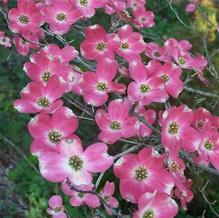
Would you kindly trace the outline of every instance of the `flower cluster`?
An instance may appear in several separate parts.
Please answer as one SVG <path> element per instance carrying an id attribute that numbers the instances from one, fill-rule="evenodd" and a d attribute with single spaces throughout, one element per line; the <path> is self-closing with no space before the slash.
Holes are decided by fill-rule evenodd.
<path id="1" fill-rule="evenodd" d="M 193 111 L 185 105 L 171 106 L 169 100 L 173 101 L 179 98 L 184 88 L 183 76 L 185 72 L 194 71 L 201 81 L 206 84 L 206 78 L 202 75 L 208 63 L 202 54 L 192 54 L 192 45 L 186 40 L 167 39 L 162 45 L 152 42 L 147 42 L 139 29 L 154 26 L 154 13 L 145 9 L 146 0 L 105 0 L 101 1 L 93 0 L 47 0 L 43 1 L 19 0 L 16 8 L 12 8 L 8 14 L 10 30 L 15 33 L 14 42 L 19 53 L 26 55 L 33 49 L 38 50 L 30 55 L 29 61 L 24 64 L 24 70 L 26 74 L 32 81 L 24 87 L 20 94 L 21 98 L 14 102 L 14 106 L 19 112 L 35 114 L 28 124 L 28 129 L 33 139 L 30 149 L 32 154 L 38 157 L 40 174 L 47 180 L 54 183 L 61 183 L 61 189 L 70 199 L 70 204 L 75 207 L 86 205 L 92 208 L 97 208 L 103 205 L 109 215 L 115 215 L 119 203 L 113 195 L 116 189 L 114 182 L 106 181 L 104 187 L 99 188 L 101 177 L 108 170 L 112 170 L 115 177 L 119 179 L 119 188 L 121 196 L 127 201 L 138 205 L 138 210 L 133 214 L 133 218 L 173 218 L 178 214 L 179 206 L 176 202 L 180 201 L 183 208 L 192 200 L 193 196 L 191 189 L 192 180 L 185 177 L 186 157 L 198 165 L 213 166 L 219 171 L 219 132 L 219 119 L 204 108 L 199 108 Z M 98 125 L 100 131 L 95 143 L 84 146 L 78 132 L 80 118 L 84 118 Z M 85 20 L 95 15 L 96 10 L 102 8 L 107 14 L 116 15 L 120 25 L 112 28 L 108 31 L 100 24 L 90 25 Z M 60 196 L 53 196 L 49 201 L 49 208 L 47 212 L 54 217 L 62 218 L 66 217 Z M 74 27 L 83 37 L 79 49 L 66 40 L 65 36 Z M 73 105 L 83 112 L 82 116 L 77 116 L 77 111 L 64 105 L 66 97 L 70 92 L 74 99 L 81 99 L 85 104 L 79 103 L 75 100 Z M 115 153 L 113 148 L 115 143 L 121 144 L 121 153 Z M 123 150 L 123 143 L 134 144 L 131 150 Z M 47 43 L 46 38 L 53 35 L 54 42 Z M 84 113 L 91 117 L 83 117 Z"/>

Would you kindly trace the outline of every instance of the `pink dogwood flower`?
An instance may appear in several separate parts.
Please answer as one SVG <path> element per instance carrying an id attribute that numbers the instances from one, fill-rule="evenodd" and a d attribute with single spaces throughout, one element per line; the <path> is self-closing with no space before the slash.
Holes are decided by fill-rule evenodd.
<path id="1" fill-rule="evenodd" d="M 126 25 L 122 27 L 121 27 L 117 33 L 120 39 L 120 46 L 116 51 L 116 53 L 127 61 L 132 61 L 135 57 L 139 59 L 140 59 L 140 53 L 142 53 L 145 49 L 145 44 L 143 38 L 143 36 L 139 33 L 135 32 L 134 33 L 132 28 L 130 25 Z"/>
<path id="2" fill-rule="evenodd" d="M 107 112 L 101 109 L 98 109 L 95 115 L 95 120 L 101 131 L 101 132 L 98 137 L 103 142 L 112 144 L 122 138 L 128 138 L 133 136 L 136 135 L 138 129 L 138 125 L 137 118 L 132 116 L 129 116 L 129 108 L 130 110 L 129 104 L 126 100 L 116 99 L 118 100 L 114 100 L 109 103 Z"/>
<path id="3" fill-rule="evenodd" d="M 83 91 L 81 87 L 81 84 L 83 80 L 83 74 L 82 74 L 78 72 L 73 69 L 71 69 L 67 74 L 63 75 L 63 78 L 68 85 L 67 90 L 67 91 L 71 91 L 75 94 L 78 95 L 82 95 L 83 93 Z"/>
<path id="4" fill-rule="evenodd" d="M 104 205 L 106 210 L 109 215 L 112 215 L 112 210 L 111 208 L 117 208 L 119 206 L 119 202 L 113 197 L 113 195 L 115 191 L 115 186 L 114 182 L 112 182 L 106 181 L 106 182 L 101 192 L 100 193 L 101 197 L 107 202 L 108 206 L 112 207 L 110 208 L 108 207 Z"/>
<path id="5" fill-rule="evenodd" d="M 57 59 L 50 60 L 45 54 L 38 53 L 40 54 L 34 54 L 36 55 L 34 56 L 38 55 L 37 60 L 33 62 L 36 62 L 34 63 L 30 62 L 26 62 L 24 65 L 24 68 L 23 68 L 29 78 L 36 82 L 39 82 L 43 84 L 44 85 L 46 85 L 51 78 L 55 75 L 58 77 L 62 77 L 69 72 L 70 72 L 71 68 L 63 63 L 59 63 L 61 62 Z"/>
<path id="6" fill-rule="evenodd" d="M 111 15 L 112 14 L 118 12 L 124 11 L 125 10 L 127 5 L 125 4 L 127 3 L 122 0 L 115 0 L 113 1 L 109 1 L 105 7 L 105 11 L 106 13 Z"/>
<path id="7" fill-rule="evenodd" d="M 82 17 L 89 18 L 93 16 L 94 16 L 95 12 L 95 9 L 100 8 L 105 6 L 108 1 L 109 0 L 100 0 L 102 1 L 96 0 L 71 0 L 73 4 L 74 7 L 79 10 Z"/>
<path id="8" fill-rule="evenodd" d="M 166 48 L 158 45 L 159 44 L 157 44 L 153 42 L 149 43 L 147 43 L 145 47 L 145 55 L 149 57 L 154 60 L 165 62 L 169 61 L 171 60 L 169 56 Z"/>
<path id="9" fill-rule="evenodd" d="M 180 184 L 186 180 L 186 179 L 184 175 L 185 165 L 184 161 L 180 158 L 178 153 L 177 151 L 175 152 L 173 151 L 169 153 L 168 152 L 166 162 L 170 173 L 171 173 L 174 179 L 176 185 L 180 183 Z"/>
<path id="10" fill-rule="evenodd" d="M 175 192 L 175 196 L 179 199 L 184 210 L 187 210 L 187 208 L 186 204 L 190 202 L 193 198 L 193 194 L 190 188 L 191 188 L 192 182 L 191 178 L 190 180 L 189 178 L 188 180 L 182 183 L 177 185 Z"/>
<path id="11" fill-rule="evenodd" d="M 168 195 L 164 193 L 158 193 L 154 192 L 156 193 L 146 193 L 141 196 L 138 203 L 138 211 L 134 214 L 133 218 L 174 218 L 177 214 L 179 209 L 177 203 Z"/>
<path id="12" fill-rule="evenodd" d="M 127 1 L 128 7 L 129 7 L 134 11 L 141 8 L 145 6 L 146 2 L 146 0 L 129 0 Z"/>
<path id="13" fill-rule="evenodd" d="M 202 137 L 202 142 L 198 148 L 199 159 L 200 164 L 205 164 L 209 165 L 211 163 L 218 171 L 219 169 L 219 161 L 218 157 L 219 153 L 219 134 L 217 131 L 209 129 L 204 130 L 206 131 L 202 131 L 201 135 Z"/>
<path id="14" fill-rule="evenodd" d="M 31 49 L 35 49 L 39 48 L 39 37 L 44 36 L 40 33 L 34 34 L 28 33 L 30 32 L 27 32 L 23 33 L 23 38 L 17 35 L 14 36 L 14 40 L 13 40 L 16 47 L 17 52 L 24 56 L 28 55 Z"/>
<path id="15" fill-rule="evenodd" d="M 58 142 L 53 144 L 52 146 L 48 146 L 48 144 L 44 142 L 40 139 L 34 139 L 32 143 L 31 142 L 30 150 L 31 154 L 37 157 L 40 157 L 42 154 L 50 152 L 54 152 L 54 151 L 58 152 L 58 147 L 63 145 L 63 146 L 71 144 L 73 144 L 75 148 L 78 147 L 82 147 L 82 143 L 80 139 L 77 135 L 73 134 L 70 134 L 72 135 L 63 138 Z M 42 117 L 41 118 L 42 120 Z"/>
<path id="16" fill-rule="evenodd" d="M 97 61 L 103 58 L 103 57 L 111 59 L 114 59 L 114 51 L 119 47 L 120 43 L 119 37 L 115 34 L 114 33 L 110 34 L 107 34 L 105 30 L 102 26 L 98 25 L 93 25 L 95 26 L 89 26 L 86 30 L 86 36 L 85 40 L 81 43 L 81 53 L 86 59 L 91 60 L 97 60 Z"/>
<path id="17" fill-rule="evenodd" d="M 44 23 L 44 19 L 39 10 L 37 9 L 33 0 L 19 0 L 17 4 L 17 8 L 12 8 L 9 12 L 8 16 L 9 20 L 9 27 L 12 32 L 16 33 L 20 33 L 22 34 L 26 32 L 35 33 L 39 32 L 40 30 L 40 26 Z"/>
<path id="18" fill-rule="evenodd" d="M 21 95 L 21 99 L 19 99 L 14 102 L 14 106 L 19 112 L 24 113 L 34 113 L 41 112 L 50 113 L 54 112 L 57 108 L 61 107 L 63 103 L 63 101 L 58 99 L 65 93 L 66 88 L 66 84 L 64 80 L 60 78 L 54 77 L 52 77 L 45 86 L 39 83 L 35 82 L 31 82 L 24 88 L 23 89 L 20 94 Z"/>
<path id="19" fill-rule="evenodd" d="M 62 63 L 67 63 L 71 61 L 78 55 L 78 51 L 72 46 L 68 45 L 61 49 L 60 47 L 55 44 L 49 44 L 40 51 L 47 53 L 46 54 L 49 60 L 57 59 Z"/>
<path id="20" fill-rule="evenodd" d="M 100 206 L 101 205 L 100 200 L 95 194 L 89 193 L 87 192 L 86 194 L 86 191 L 91 191 L 93 188 L 93 184 L 89 184 L 89 185 L 74 187 L 81 191 L 79 191 L 71 190 L 69 186 L 69 185 L 66 184 L 66 181 L 63 181 L 62 184 L 62 189 L 64 193 L 68 196 L 70 196 L 70 204 L 74 207 L 78 207 L 84 205 L 86 205 L 91 208 L 96 208 Z"/>
<path id="21" fill-rule="evenodd" d="M 143 8 L 145 7 L 137 9 L 133 12 L 135 18 L 134 20 L 138 27 L 139 26 L 141 28 L 149 28 L 153 26 L 154 26 L 155 22 L 154 19 L 155 17 L 153 12 L 152 11 L 148 11 Z"/>
<path id="22" fill-rule="evenodd" d="M 207 65 L 207 60 L 201 55 L 194 57 L 193 58 L 189 52 L 190 48 L 191 50 L 192 45 L 186 40 L 177 41 L 176 39 L 170 38 L 164 44 L 167 49 L 169 53 L 172 57 L 175 62 L 182 68 L 187 69 L 201 70 L 202 71 Z"/>
<path id="23" fill-rule="evenodd" d="M 163 64 L 161 68 L 157 71 L 155 75 L 161 78 L 163 81 L 166 92 L 171 96 L 175 98 L 178 98 L 179 94 L 182 92 L 183 88 L 183 83 L 181 79 L 180 78 L 182 72 L 180 67 L 177 66 L 171 62 L 166 62 L 168 63 Z"/>
<path id="24" fill-rule="evenodd" d="M 63 201 L 61 196 L 57 195 L 53 195 L 49 200 L 49 208 L 47 209 L 47 213 L 53 217 L 51 218 L 67 218 L 67 216 L 65 212 L 64 213 Z"/>
<path id="25" fill-rule="evenodd" d="M 163 193 L 164 192 L 169 194 L 172 189 L 174 185 L 172 179 L 169 175 L 167 171 L 165 171 L 163 163 L 163 158 L 154 154 L 152 148 L 144 148 L 137 154 L 128 154 L 119 159 L 114 165 L 114 175 L 120 179 L 120 192 L 122 197 L 128 201 L 133 203 L 137 203 L 142 194 L 146 192 L 153 192 L 156 190 Z"/>
<path id="26" fill-rule="evenodd" d="M 98 62 L 96 72 L 87 72 L 83 73 L 83 79 L 81 85 L 81 87 L 83 91 L 83 95 L 84 99 L 87 103 L 92 105 L 96 107 L 103 105 L 108 99 L 108 94 L 112 92 L 123 93 L 126 89 L 125 85 L 120 83 L 116 83 L 112 81 L 115 77 L 117 73 L 117 66 L 118 66 L 117 62 L 107 58 L 106 58 L 101 61 Z"/>
<path id="27" fill-rule="evenodd" d="M 75 132 L 78 127 L 78 121 L 76 116 L 70 109 L 66 107 L 62 107 L 55 111 L 51 117 L 47 114 L 42 113 L 32 118 L 28 125 L 28 129 L 31 135 L 35 140 L 39 140 L 39 141 L 47 146 L 55 149 L 62 139 L 69 136 L 73 133 Z"/>
<path id="28" fill-rule="evenodd" d="M 187 107 L 183 105 L 182 106 L 176 107 L 172 107 L 165 111 L 162 116 L 162 120 L 161 123 L 162 127 L 161 140 L 164 145 L 171 150 L 176 151 L 180 149 L 180 147 L 182 147 L 188 151 L 191 152 L 196 151 L 201 141 L 200 140 L 200 136 L 198 132 L 192 127 L 191 126 L 193 119 L 193 114 L 192 110 Z"/>
<path id="29" fill-rule="evenodd" d="M 49 152 L 42 154 L 39 158 L 40 167 L 40 171 L 43 177 L 48 180 L 52 182 L 61 182 L 68 178 L 70 182 L 77 186 L 88 185 L 92 182 L 92 173 L 98 173 L 106 171 L 112 164 L 113 160 L 113 157 L 107 154 L 108 145 L 101 143 L 94 143 L 96 144 L 89 145 L 85 151 L 83 151 L 83 148 L 78 146 L 74 148 L 74 144 L 64 144 L 58 147 L 58 152 Z"/>
<path id="30" fill-rule="evenodd" d="M 145 110 L 145 108 L 143 107 L 139 107 L 134 110 L 141 116 L 144 117 L 144 118 L 148 124 L 152 125 L 155 121 L 156 117 L 156 113 L 155 111 L 151 109 Z M 151 135 L 152 133 L 152 129 L 147 126 L 147 125 L 142 122 L 139 121 L 139 133 L 138 133 L 140 137 L 147 137 Z"/>
<path id="31" fill-rule="evenodd" d="M 75 23 L 80 17 L 80 14 L 78 10 L 74 9 L 72 4 L 70 1 L 66 0 L 54 0 L 50 2 L 52 3 L 41 10 L 46 22 L 49 23 L 50 27 L 50 30 L 54 33 L 60 35 L 62 35 L 66 33 L 70 30 L 71 25 Z"/>
<path id="32" fill-rule="evenodd" d="M 193 118 L 192 126 L 196 129 L 201 132 L 212 128 L 212 116 L 210 112 L 204 108 L 199 108 L 195 110 L 193 114 L 194 115 Z"/>
<path id="33" fill-rule="evenodd" d="M 5 32 L 1 31 L 0 32 L 0 45 L 2 45 L 6 47 L 11 47 L 12 45 L 11 39 L 5 35 Z"/>
<path id="34" fill-rule="evenodd" d="M 131 62 L 129 67 L 130 71 L 130 75 L 131 77 L 134 81 L 129 84 L 127 92 L 128 92 L 128 98 L 131 100 L 135 102 L 139 102 L 141 106 L 142 105 L 147 105 L 153 102 L 165 102 L 168 98 L 168 96 L 165 91 L 164 88 L 163 80 L 160 78 L 155 76 L 151 77 L 148 77 L 147 71 L 143 63 L 141 62 L 133 61 L 135 62 Z"/>

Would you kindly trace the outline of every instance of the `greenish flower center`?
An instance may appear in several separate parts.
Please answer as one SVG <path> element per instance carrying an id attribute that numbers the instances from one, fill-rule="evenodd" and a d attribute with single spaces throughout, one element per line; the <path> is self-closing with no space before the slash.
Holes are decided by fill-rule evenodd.
<path id="1" fill-rule="evenodd" d="M 213 150 L 214 149 L 214 145 L 212 141 L 208 140 L 209 141 L 205 142 L 205 145 L 204 145 L 207 150 Z"/>
<path id="2" fill-rule="evenodd" d="M 24 44 L 28 43 L 23 39 L 21 39 L 21 43 Z"/>
<path id="3" fill-rule="evenodd" d="M 169 76 L 166 74 L 165 73 L 162 77 L 162 79 L 165 81 L 163 82 L 167 82 L 169 80 Z"/>
<path id="4" fill-rule="evenodd" d="M 187 62 L 186 61 L 183 57 L 179 57 L 178 59 L 178 63 L 181 65 L 183 65 Z"/>
<path id="5" fill-rule="evenodd" d="M 61 212 L 62 208 L 58 207 L 56 207 L 55 209 L 54 207 L 54 212 L 57 213 Z"/>
<path id="6" fill-rule="evenodd" d="M 143 214 L 142 218 L 154 218 L 154 214 L 153 210 L 150 209 L 148 210 Z"/>
<path id="7" fill-rule="evenodd" d="M 170 124 L 169 125 L 168 132 L 173 135 L 177 134 L 179 129 L 179 125 L 175 122 L 174 122 Z"/>
<path id="8" fill-rule="evenodd" d="M 69 159 L 69 164 L 72 168 L 72 169 L 76 171 L 80 171 L 82 169 L 83 165 L 83 160 L 78 156 L 75 155 L 73 156 Z"/>
<path id="9" fill-rule="evenodd" d="M 62 21 L 66 20 L 66 14 L 62 13 L 58 13 L 60 14 L 57 14 L 56 18 L 58 19 L 56 20 Z"/>
<path id="10" fill-rule="evenodd" d="M 172 170 L 175 172 L 179 171 L 180 167 L 178 163 L 176 162 L 178 161 L 173 161 L 172 165 L 171 166 Z"/>
<path id="11" fill-rule="evenodd" d="M 139 89 L 141 93 L 146 93 L 150 91 L 150 87 L 149 86 L 145 84 L 141 84 L 140 88 Z"/>
<path id="12" fill-rule="evenodd" d="M 86 194 L 82 192 L 78 192 L 78 197 L 83 198 L 85 195 Z"/>
<path id="13" fill-rule="evenodd" d="M 45 3 L 45 1 L 43 0 L 35 0 L 35 3 Z"/>
<path id="14" fill-rule="evenodd" d="M 143 167 L 139 167 L 139 168 L 135 170 L 135 178 L 137 181 L 141 181 L 145 180 L 148 176 L 148 174 L 147 170 Z"/>
<path id="15" fill-rule="evenodd" d="M 42 80 L 46 82 L 50 79 L 52 75 L 51 74 L 48 70 L 47 72 L 45 72 L 42 76 Z"/>
<path id="16" fill-rule="evenodd" d="M 124 42 L 126 43 L 122 43 L 121 46 L 122 49 L 128 49 L 129 47 L 129 46 L 128 42 Z"/>
<path id="17" fill-rule="evenodd" d="M 154 52 L 154 56 L 156 57 L 160 57 L 161 56 L 160 52 L 156 52 L 158 51 Z"/>
<path id="18" fill-rule="evenodd" d="M 20 23 L 25 24 L 27 24 L 29 22 L 29 18 L 27 16 L 23 15 L 19 17 L 19 19 Z"/>
<path id="19" fill-rule="evenodd" d="M 62 137 L 61 133 L 57 131 L 51 131 L 51 133 L 50 131 L 48 135 L 50 142 L 55 143 L 57 143 L 61 141 L 61 137 Z"/>
<path id="20" fill-rule="evenodd" d="M 107 202 L 108 200 L 109 202 L 110 197 L 106 195 L 102 198 Z"/>
<path id="21" fill-rule="evenodd" d="M 112 123 L 111 121 L 110 128 L 113 130 L 120 130 L 121 128 L 121 124 L 117 121 L 113 121 Z"/>
<path id="22" fill-rule="evenodd" d="M 142 17 L 141 20 L 142 22 L 146 22 L 146 18 L 144 17 Z"/>
<path id="23" fill-rule="evenodd" d="M 96 49 L 99 51 L 103 51 L 107 48 L 107 44 L 103 42 L 101 42 L 97 44 Z"/>
<path id="24" fill-rule="evenodd" d="M 40 97 L 37 102 L 37 104 L 41 107 L 48 107 L 50 103 L 49 102 L 48 98 L 44 97 Z"/>
<path id="25" fill-rule="evenodd" d="M 84 6 L 87 6 L 88 4 L 88 0 L 80 0 L 80 4 Z"/>
<path id="26" fill-rule="evenodd" d="M 100 91 L 107 91 L 108 87 L 107 89 L 107 84 L 103 82 L 101 82 L 97 84 L 97 90 Z"/>

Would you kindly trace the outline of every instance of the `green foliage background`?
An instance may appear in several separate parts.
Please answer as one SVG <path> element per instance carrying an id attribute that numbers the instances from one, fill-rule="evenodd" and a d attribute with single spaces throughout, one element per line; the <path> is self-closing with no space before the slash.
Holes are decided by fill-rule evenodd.
<path id="1" fill-rule="evenodd" d="M 20 114 L 16 112 L 12 105 L 13 100 L 19 97 L 19 92 L 25 85 L 29 81 L 22 70 L 23 63 L 27 61 L 27 57 L 23 57 L 16 53 L 14 48 L 8 49 L 0 46 L 0 217 L 5 218 L 38 218 L 47 217 L 46 210 L 49 196 L 58 192 L 58 185 L 54 185 L 44 180 L 36 170 L 37 166 L 37 160 L 30 155 L 29 148 L 31 139 L 27 131 L 27 124 L 31 115 Z M 196 36 L 193 30 L 187 28 L 181 24 L 174 13 L 170 8 L 166 0 L 148 0 L 148 8 L 154 11 L 156 16 L 156 23 L 155 27 L 143 31 L 146 41 L 155 41 L 159 43 L 169 37 L 173 37 L 179 39 L 189 39 L 194 46 L 194 51 L 198 53 L 203 53 L 206 55 L 202 39 Z M 215 210 L 219 212 L 219 178 L 207 173 L 202 172 L 198 175 L 189 170 L 186 174 L 194 179 L 193 189 L 195 197 L 193 201 L 189 204 L 187 212 L 181 211 L 177 218 L 212 218 L 216 217 L 211 211 L 208 204 L 204 200 L 200 190 L 207 180 L 211 180 L 206 189 L 206 194 L 209 200 L 213 201 L 217 201 L 214 205 Z M 215 114 L 219 115 L 219 106 L 218 99 L 213 99 L 190 93 L 184 91 L 180 99 L 175 103 L 187 103 L 192 109 L 201 106 L 205 107 Z M 194 79 L 190 85 L 199 89 L 213 93 L 219 94 L 218 79 L 207 70 L 206 75 L 210 82 L 210 86 L 206 88 L 198 79 Z M 85 144 L 91 144 L 95 139 L 98 129 L 86 124 L 82 120 L 78 133 Z M 68 199 L 65 198 L 66 207 L 69 214 L 74 218 L 92 217 L 95 212 L 86 207 L 78 208 L 72 208 L 68 203 Z M 174 8 L 182 20 L 187 24 L 193 26 L 195 21 L 193 17 L 187 15 L 184 11 L 185 1 L 176 1 Z M 110 17 L 99 11 L 96 16 L 91 19 L 91 23 L 99 23 L 108 28 L 110 24 Z M 66 38 L 70 40 L 75 39 L 71 44 L 78 48 L 82 38 L 77 31 L 71 31 Z M 218 34 L 216 40 L 207 44 L 210 55 L 219 45 Z M 218 72 L 219 70 L 219 55 L 214 55 L 211 60 Z M 129 205 L 121 200 L 121 207 L 124 213 L 129 212 Z M 0 21 L 1 30 L 2 28 L 10 35 L 12 34 L 6 30 L 6 26 L 1 16 Z M 101 208 L 98 212 L 101 217 L 105 217 Z M 111 171 L 106 177 L 111 178 Z M 205 210 L 205 216 L 202 215 Z"/>

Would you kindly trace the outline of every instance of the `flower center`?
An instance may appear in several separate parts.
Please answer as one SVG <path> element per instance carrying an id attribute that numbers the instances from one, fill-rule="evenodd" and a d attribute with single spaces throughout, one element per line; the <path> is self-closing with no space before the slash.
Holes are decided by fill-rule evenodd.
<path id="1" fill-rule="evenodd" d="M 27 16 L 23 15 L 19 17 L 19 19 L 20 23 L 25 24 L 27 24 L 29 22 L 29 18 Z"/>
<path id="2" fill-rule="evenodd" d="M 107 48 L 107 44 L 103 42 L 101 42 L 97 44 L 96 49 L 99 51 L 103 51 Z"/>
<path id="3" fill-rule="evenodd" d="M 119 122 L 115 121 L 113 121 L 112 123 L 111 121 L 110 128 L 113 130 L 120 130 L 121 128 L 121 124 Z"/>
<path id="4" fill-rule="evenodd" d="M 178 59 L 178 63 L 181 65 L 183 65 L 187 62 L 186 61 L 183 57 L 179 57 Z"/>
<path id="5" fill-rule="evenodd" d="M 34 0 L 36 4 L 37 3 L 45 3 L 45 1 L 43 0 Z"/>
<path id="6" fill-rule="evenodd" d="M 109 202 L 110 197 L 106 195 L 102 198 L 107 202 L 108 200 Z"/>
<path id="7" fill-rule="evenodd" d="M 156 51 L 155 53 L 154 51 L 154 56 L 156 57 L 160 57 L 161 56 L 160 52 Z"/>
<path id="8" fill-rule="evenodd" d="M 202 121 L 198 121 L 197 123 L 197 127 L 200 129 L 204 128 L 203 127 L 203 122 Z"/>
<path id="9" fill-rule="evenodd" d="M 58 207 L 56 207 L 55 209 L 54 207 L 54 212 L 57 213 L 61 212 L 62 208 Z"/>
<path id="10" fill-rule="evenodd" d="M 61 141 L 61 137 L 62 137 L 61 133 L 57 131 L 51 131 L 51 133 L 50 131 L 48 135 L 50 142 L 55 143 L 57 143 Z"/>
<path id="11" fill-rule="evenodd" d="M 48 70 L 47 72 L 45 72 L 42 76 L 42 80 L 46 82 L 50 79 L 52 75 L 51 74 Z"/>
<path id="12" fill-rule="evenodd" d="M 140 88 L 139 89 L 141 93 L 146 93 L 150 91 L 150 87 L 149 86 L 145 84 L 141 84 Z"/>
<path id="13" fill-rule="evenodd" d="M 75 155 L 73 156 L 69 159 L 69 164 L 72 168 L 72 169 L 76 171 L 80 171 L 82 168 L 83 164 L 83 160 L 78 156 Z"/>
<path id="14" fill-rule="evenodd" d="M 38 105 L 42 107 L 48 107 L 49 105 L 49 100 L 45 97 L 40 97 L 37 102 Z"/>
<path id="15" fill-rule="evenodd" d="M 126 43 L 122 43 L 121 46 L 122 49 L 128 49 L 129 47 L 129 46 L 128 42 L 124 42 Z"/>
<path id="16" fill-rule="evenodd" d="M 27 43 L 24 39 L 21 39 L 20 43 L 21 41 L 21 45 L 22 43 L 23 45 Z"/>
<path id="17" fill-rule="evenodd" d="M 144 17 L 142 17 L 141 20 L 141 22 L 146 22 L 146 18 Z"/>
<path id="18" fill-rule="evenodd" d="M 176 122 L 172 122 L 174 123 L 169 124 L 168 132 L 171 134 L 173 134 L 173 135 L 178 133 L 179 127 L 179 126 Z"/>
<path id="19" fill-rule="evenodd" d="M 101 82 L 97 84 L 97 90 L 100 91 L 107 91 L 107 84 L 103 82 Z"/>
<path id="20" fill-rule="evenodd" d="M 87 6 L 88 2 L 88 0 L 80 0 L 80 4 L 84 6 Z"/>
<path id="21" fill-rule="evenodd" d="M 154 214 L 153 210 L 150 209 L 148 210 L 143 214 L 142 218 L 154 218 Z"/>
<path id="22" fill-rule="evenodd" d="M 169 76 L 166 74 L 165 73 L 162 77 L 162 79 L 165 81 L 163 82 L 167 82 L 169 80 Z"/>
<path id="23" fill-rule="evenodd" d="M 178 161 L 173 161 L 172 165 L 171 166 L 172 170 L 175 172 L 179 171 L 180 168 L 178 163 L 176 162 Z"/>
<path id="24" fill-rule="evenodd" d="M 78 197 L 83 198 L 85 195 L 86 194 L 82 192 L 78 192 Z"/>
<path id="25" fill-rule="evenodd" d="M 213 145 L 212 141 L 208 140 L 209 141 L 205 142 L 205 145 L 204 145 L 207 150 L 213 150 L 214 148 L 214 143 Z"/>
<path id="26" fill-rule="evenodd" d="M 62 21 L 66 20 L 66 14 L 62 13 L 58 13 L 60 14 L 57 14 L 56 18 L 58 19 L 56 20 Z"/>
<path id="27" fill-rule="evenodd" d="M 145 180 L 148 176 L 148 173 L 146 169 L 142 167 L 139 167 L 139 168 L 135 170 L 135 177 L 137 181 L 141 181 Z"/>

